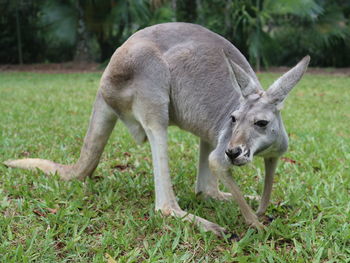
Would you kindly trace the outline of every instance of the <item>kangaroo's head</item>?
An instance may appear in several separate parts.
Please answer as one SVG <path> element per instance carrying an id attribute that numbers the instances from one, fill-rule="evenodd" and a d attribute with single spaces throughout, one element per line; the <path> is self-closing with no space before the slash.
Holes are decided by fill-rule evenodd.
<path id="1" fill-rule="evenodd" d="M 225 153 L 226 160 L 234 165 L 243 165 L 251 161 L 254 155 L 261 155 L 267 157 L 270 155 L 279 155 L 286 151 L 288 142 L 280 114 L 283 102 L 291 90 L 299 82 L 307 67 L 310 59 L 307 55 L 297 65 L 275 81 L 270 88 L 264 92 L 259 83 L 244 71 L 241 67 L 225 57 L 227 63 L 229 68 L 232 84 L 241 91 L 241 95 L 239 107 L 235 111 L 231 113 L 231 120 L 228 137 L 230 137 L 226 146 Z"/>

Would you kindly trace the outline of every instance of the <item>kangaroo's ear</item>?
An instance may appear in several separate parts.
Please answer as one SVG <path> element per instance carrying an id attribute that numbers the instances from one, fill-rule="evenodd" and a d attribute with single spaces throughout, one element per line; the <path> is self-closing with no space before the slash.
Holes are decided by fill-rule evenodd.
<path id="1" fill-rule="evenodd" d="M 224 59 L 227 65 L 229 72 L 231 81 L 234 88 L 239 87 L 240 90 L 243 96 L 243 97 L 247 97 L 252 94 L 259 93 L 261 93 L 261 90 L 259 89 L 259 85 L 255 82 L 253 78 L 252 78 L 237 64 L 227 57 L 224 51 L 223 50 Z"/>
<path id="2" fill-rule="evenodd" d="M 282 103 L 292 89 L 298 82 L 302 77 L 306 70 L 310 60 L 310 56 L 305 56 L 298 64 L 287 72 L 274 82 L 271 86 L 266 92 L 267 97 L 270 103 L 272 103 L 278 106 L 281 108 Z"/>

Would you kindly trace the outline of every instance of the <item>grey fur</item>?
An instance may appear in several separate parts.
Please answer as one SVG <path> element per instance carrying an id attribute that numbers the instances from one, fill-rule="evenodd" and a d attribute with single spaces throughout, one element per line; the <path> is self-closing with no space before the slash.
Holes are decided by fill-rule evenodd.
<path id="1" fill-rule="evenodd" d="M 279 110 L 279 105 L 302 76 L 306 69 L 309 58 L 304 58 L 299 64 L 276 81 L 268 91 L 264 92 L 254 72 L 242 54 L 229 42 L 220 36 L 198 25 L 183 23 L 167 23 L 150 27 L 137 32 L 116 50 L 103 74 L 89 127 L 78 162 L 73 165 L 63 165 L 40 159 L 25 159 L 4 162 L 7 166 L 31 169 L 38 168 L 48 174 L 57 172 L 64 179 L 83 178 L 92 174 L 98 163 L 104 147 L 117 118 L 121 119 L 138 142 L 149 140 L 151 145 L 154 170 L 156 201 L 155 209 L 166 215 L 174 215 L 193 221 L 205 229 L 221 236 L 225 233 L 223 228 L 202 218 L 184 212 L 177 203 L 170 179 L 167 150 L 167 126 L 175 125 L 196 135 L 201 138 L 196 193 L 223 200 L 233 198 L 238 204 L 247 223 L 259 229 L 263 228 L 229 173 L 229 166 L 234 165 L 242 165 L 251 161 L 254 155 L 259 155 L 265 158 L 266 174 L 265 185 L 262 200 L 258 210 L 259 215 L 264 213 L 270 198 L 273 178 L 278 158 L 287 150 L 288 141 Z M 231 193 L 219 192 L 217 178 L 221 179 Z M 225 153 L 233 149 L 239 149 L 240 155 L 233 159 Z M 259 120 L 270 121 L 265 128 L 256 126 Z M 235 117 L 236 123 L 231 122 L 231 116 Z"/>

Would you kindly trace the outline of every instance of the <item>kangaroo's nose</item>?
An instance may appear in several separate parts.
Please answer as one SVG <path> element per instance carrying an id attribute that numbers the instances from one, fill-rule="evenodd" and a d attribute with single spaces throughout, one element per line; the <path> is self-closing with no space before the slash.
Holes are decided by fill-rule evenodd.
<path id="1" fill-rule="evenodd" d="M 227 149 L 225 152 L 228 157 L 232 160 L 236 159 L 242 152 L 242 151 L 241 147 L 236 147 L 232 149 Z"/>

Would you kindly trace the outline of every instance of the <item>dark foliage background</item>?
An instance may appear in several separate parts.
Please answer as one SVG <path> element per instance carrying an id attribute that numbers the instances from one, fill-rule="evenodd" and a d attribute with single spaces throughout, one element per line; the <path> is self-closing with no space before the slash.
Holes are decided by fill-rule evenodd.
<path id="1" fill-rule="evenodd" d="M 312 66 L 329 67 L 350 67 L 350 0 L 285 0 L 281 1 L 269 0 L 81 0 L 0 0 L 0 64 L 62 62 L 68 61 L 87 62 L 91 61 L 106 62 L 115 50 L 133 33 L 147 26 L 162 22 L 179 21 L 198 23 L 224 36 L 237 46 L 241 51 L 258 70 L 261 66 L 282 65 L 291 65 L 307 54 L 312 55 Z"/>

